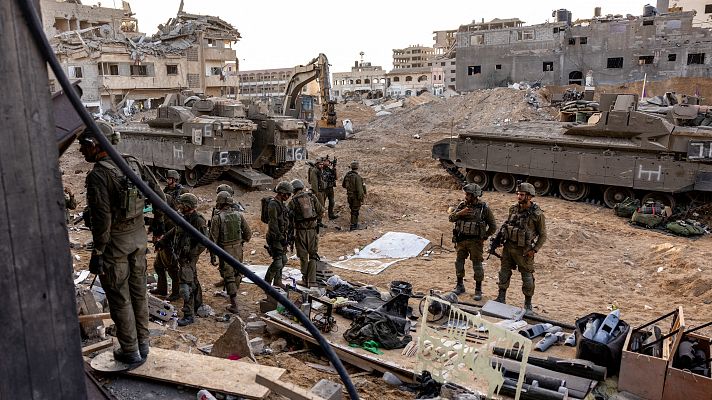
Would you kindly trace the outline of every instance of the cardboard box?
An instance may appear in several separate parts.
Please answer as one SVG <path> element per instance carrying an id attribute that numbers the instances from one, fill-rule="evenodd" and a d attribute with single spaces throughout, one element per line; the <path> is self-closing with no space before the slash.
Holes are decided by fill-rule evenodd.
<path id="1" fill-rule="evenodd" d="M 662 317 L 629 331 L 624 345 L 619 376 L 618 390 L 625 391 L 648 400 L 662 400 L 668 364 L 676 352 L 684 330 L 684 318 L 682 306 L 678 309 Z M 631 351 L 632 336 L 646 328 L 658 323 L 659 325 L 666 320 L 672 320 L 670 327 L 667 331 L 662 329 L 662 337 L 668 336 L 662 342 L 662 352 L 661 357 L 655 357 Z"/>
<path id="2" fill-rule="evenodd" d="M 712 379 L 701 375 L 695 374 L 685 370 L 674 368 L 671 362 L 667 370 L 667 375 L 665 381 L 663 396 L 663 400 L 681 400 L 704 399 L 712 399 Z M 683 336 L 698 339 L 698 348 L 704 351 L 708 360 L 710 358 L 712 343 L 712 339 L 695 333 L 691 333 Z"/>

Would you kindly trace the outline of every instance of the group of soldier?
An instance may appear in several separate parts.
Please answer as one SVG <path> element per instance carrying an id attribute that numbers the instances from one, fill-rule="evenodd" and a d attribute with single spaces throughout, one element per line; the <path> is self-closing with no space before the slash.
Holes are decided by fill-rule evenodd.
<path id="1" fill-rule="evenodd" d="M 493 212 L 480 198 L 483 192 L 479 185 L 471 183 L 464 186 L 465 198 L 449 215 L 449 221 L 454 223 L 453 235 L 456 251 L 456 259 L 455 263 L 457 283 L 453 292 L 459 295 L 466 291 L 464 286 L 465 264 L 467 257 L 471 259 L 473 266 L 475 285 L 474 299 L 478 301 L 482 299 L 482 282 L 484 278 L 483 262 L 484 258 L 484 242 L 497 231 L 489 250 L 490 254 L 496 254 L 496 248 L 503 245 L 499 275 L 497 302 L 505 303 L 506 296 L 513 270 L 518 269 L 522 279 L 522 291 L 525 297 L 524 309 L 528 312 L 532 312 L 532 298 L 535 290 L 534 267 L 534 256 L 541 248 L 546 240 L 546 230 L 544 213 L 533 200 L 536 194 L 534 186 L 526 182 L 518 185 L 516 189 L 517 203 L 510 207 L 505 221 L 498 230 Z"/>

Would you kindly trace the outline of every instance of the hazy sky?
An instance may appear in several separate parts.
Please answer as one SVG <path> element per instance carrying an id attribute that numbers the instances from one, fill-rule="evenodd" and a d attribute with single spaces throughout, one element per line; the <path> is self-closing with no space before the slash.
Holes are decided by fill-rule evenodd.
<path id="1" fill-rule="evenodd" d="M 233 25 L 241 34 L 242 38 L 235 46 L 242 70 L 291 67 L 300 64 L 305 64 L 320 53 L 325 53 L 329 59 L 332 73 L 349 71 L 354 62 L 360 59 L 359 52 L 364 51 L 364 60 L 388 70 L 392 69 L 392 50 L 418 44 L 426 46 L 433 46 L 433 31 L 455 29 L 474 20 L 501 18 L 519 18 L 529 24 L 553 21 L 552 10 L 567 7 L 573 14 L 573 20 L 592 17 L 595 6 L 601 6 L 603 14 L 642 14 L 643 6 L 648 3 L 655 5 L 655 1 L 621 0 L 510 0 L 495 1 L 469 0 L 437 0 L 431 3 L 396 0 L 360 0 L 356 1 L 322 0 L 289 1 L 265 0 L 260 1 L 238 0 L 185 0 L 184 12 L 218 16 Z M 176 15 L 181 0 L 130 0 L 131 7 L 138 20 L 140 30 L 149 34 L 155 33 L 159 24 Z M 121 7 L 121 0 L 102 0 L 104 7 Z M 96 0 L 84 0 L 82 4 L 95 4 Z"/>

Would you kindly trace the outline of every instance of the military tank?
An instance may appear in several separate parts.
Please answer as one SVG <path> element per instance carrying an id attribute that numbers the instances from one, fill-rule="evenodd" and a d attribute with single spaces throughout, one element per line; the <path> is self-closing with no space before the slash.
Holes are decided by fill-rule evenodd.
<path id="1" fill-rule="evenodd" d="M 517 180 L 531 182 L 540 196 L 556 194 L 569 201 L 577 201 L 597 197 L 610 208 L 627 197 L 639 198 L 645 201 L 654 199 L 674 207 L 677 201 L 709 202 L 712 198 L 712 130 L 708 127 L 686 127 L 673 125 L 665 117 L 637 111 L 637 95 L 603 95 L 600 102 L 603 112 L 593 115 L 587 123 L 525 122 L 479 129 L 436 142 L 432 149 L 432 157 L 440 162 L 443 168 L 462 184 L 476 183 L 483 187 L 505 192 L 514 192 Z"/>

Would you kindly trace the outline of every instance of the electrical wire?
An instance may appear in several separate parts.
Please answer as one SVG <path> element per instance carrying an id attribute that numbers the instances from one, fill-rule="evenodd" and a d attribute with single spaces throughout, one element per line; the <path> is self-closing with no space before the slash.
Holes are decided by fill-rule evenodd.
<path id="1" fill-rule="evenodd" d="M 151 202 L 155 206 L 168 216 L 177 225 L 194 237 L 214 254 L 231 266 L 239 273 L 246 277 L 256 284 L 269 296 L 273 297 L 303 324 L 308 331 L 316 340 L 337 371 L 351 399 L 358 400 L 359 396 L 344 366 L 328 342 L 310 320 L 291 302 L 274 288 L 231 256 L 200 232 L 183 218 L 156 194 L 148 186 L 140 177 L 136 175 L 123 158 L 103 134 L 94 135 L 101 146 L 108 154 L 120 169 L 141 191 Z M 92 117 L 86 110 L 78 95 L 77 95 L 57 59 L 45 35 L 36 10 L 31 0 L 17 0 L 36 45 L 45 60 L 49 64 L 65 93 L 86 126 L 94 132 L 101 132 Z"/>

